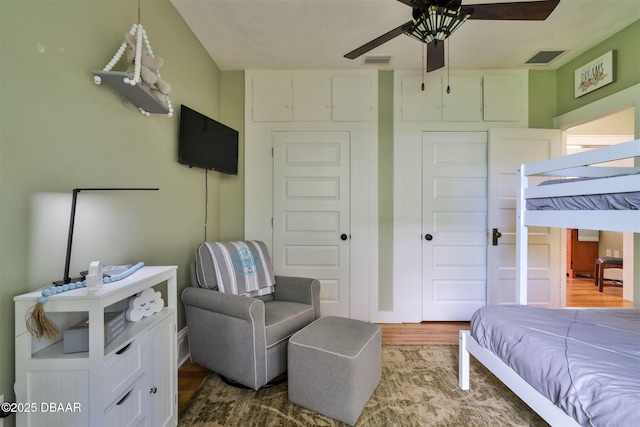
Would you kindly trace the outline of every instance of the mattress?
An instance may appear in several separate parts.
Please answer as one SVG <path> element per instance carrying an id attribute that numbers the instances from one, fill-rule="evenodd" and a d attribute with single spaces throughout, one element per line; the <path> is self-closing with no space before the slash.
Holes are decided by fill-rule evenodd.
<path id="1" fill-rule="evenodd" d="M 566 196 L 543 198 L 527 199 L 526 209 L 529 210 L 640 210 L 640 192 L 626 192 L 622 193 Z M 593 179 L 598 178 L 571 178 L 545 181 L 538 185 L 549 185 Z"/>
<path id="2" fill-rule="evenodd" d="M 479 344 L 496 355 L 539 392 L 583 426 L 627 426 L 636 425 L 640 406 L 640 309 L 548 309 L 519 305 L 484 307 L 477 311 L 471 319 L 471 334 Z"/>

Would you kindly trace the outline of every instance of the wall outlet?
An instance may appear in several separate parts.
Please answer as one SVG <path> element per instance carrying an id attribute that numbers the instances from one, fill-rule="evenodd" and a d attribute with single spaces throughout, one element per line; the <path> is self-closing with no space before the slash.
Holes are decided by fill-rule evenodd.
<path id="1" fill-rule="evenodd" d="M 620 254 L 618 250 L 614 250 L 614 256 L 615 258 L 619 258 L 620 256 Z"/>
<path id="2" fill-rule="evenodd" d="M 611 255 L 611 249 L 606 249 L 606 256 L 610 257 Z"/>

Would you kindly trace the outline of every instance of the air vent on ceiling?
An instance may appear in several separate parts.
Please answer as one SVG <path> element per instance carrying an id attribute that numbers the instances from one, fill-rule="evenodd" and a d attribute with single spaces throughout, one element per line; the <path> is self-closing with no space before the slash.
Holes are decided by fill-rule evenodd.
<path id="1" fill-rule="evenodd" d="M 566 51 L 547 50 L 549 51 L 540 51 L 533 56 L 524 63 L 534 65 L 544 65 L 548 64 L 554 60 Z"/>
<path id="2" fill-rule="evenodd" d="M 365 56 L 364 63 L 364 64 L 381 65 L 386 65 L 390 64 L 391 58 L 391 56 Z"/>

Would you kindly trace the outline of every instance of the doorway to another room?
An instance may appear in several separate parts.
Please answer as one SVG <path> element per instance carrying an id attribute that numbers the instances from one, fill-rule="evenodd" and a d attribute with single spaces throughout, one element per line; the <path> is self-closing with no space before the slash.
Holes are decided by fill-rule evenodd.
<path id="1" fill-rule="evenodd" d="M 629 307 L 633 306 L 633 290 L 631 285 L 624 287 L 624 264 L 633 265 L 633 233 L 627 233 L 597 230 L 589 230 L 567 229 L 566 245 L 567 307 L 586 306 L 597 306 L 601 304 L 619 304 L 622 298 L 622 306 Z M 634 139 L 634 106 L 568 129 L 566 133 L 566 153 L 571 154 L 586 151 L 608 145 L 613 145 Z M 603 284 L 601 288 L 596 271 L 596 260 L 605 258 L 614 259 L 615 264 L 606 264 L 603 270 Z M 624 162 L 609 162 L 606 166 L 634 166 Z M 618 267 L 617 262 L 622 263 Z"/>

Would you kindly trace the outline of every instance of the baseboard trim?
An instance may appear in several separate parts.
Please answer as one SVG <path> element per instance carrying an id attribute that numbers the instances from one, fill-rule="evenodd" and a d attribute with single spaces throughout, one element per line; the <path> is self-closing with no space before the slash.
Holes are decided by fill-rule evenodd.
<path id="1" fill-rule="evenodd" d="M 178 368 L 183 364 L 189 359 L 190 355 L 188 341 L 188 331 L 186 326 L 178 332 L 177 336 L 177 340 Z"/>

